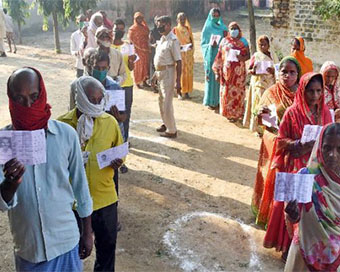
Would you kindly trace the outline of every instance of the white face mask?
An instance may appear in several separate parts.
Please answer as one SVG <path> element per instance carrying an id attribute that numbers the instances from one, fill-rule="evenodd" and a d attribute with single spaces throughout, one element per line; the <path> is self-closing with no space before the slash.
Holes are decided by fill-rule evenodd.
<path id="1" fill-rule="evenodd" d="M 111 42 L 110 41 L 106 41 L 98 40 L 101 45 L 107 48 L 109 48 L 111 46 Z"/>

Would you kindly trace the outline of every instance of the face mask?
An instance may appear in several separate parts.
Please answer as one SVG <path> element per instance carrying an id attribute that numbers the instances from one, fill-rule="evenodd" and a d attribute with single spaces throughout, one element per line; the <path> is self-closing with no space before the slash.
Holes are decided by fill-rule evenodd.
<path id="1" fill-rule="evenodd" d="M 160 33 L 164 33 L 165 31 L 165 25 L 161 26 L 157 28 L 159 32 Z"/>
<path id="2" fill-rule="evenodd" d="M 98 40 L 101 45 L 107 48 L 109 48 L 111 46 L 111 42 L 110 41 L 106 41 Z"/>
<path id="3" fill-rule="evenodd" d="M 215 23 L 218 23 L 220 18 L 219 17 L 215 18 L 217 17 L 213 17 L 212 21 Z"/>
<path id="4" fill-rule="evenodd" d="M 239 34 L 239 30 L 237 29 L 232 29 L 234 30 L 230 30 L 230 33 L 231 37 L 236 38 L 237 38 Z"/>
<path id="5" fill-rule="evenodd" d="M 105 79 L 107 75 L 108 70 L 98 71 L 100 70 L 93 69 L 92 74 L 92 76 L 101 82 L 103 82 Z"/>
<path id="6" fill-rule="evenodd" d="M 123 37 L 125 33 L 124 31 L 120 30 L 116 30 L 115 33 L 115 39 L 119 39 L 123 38 Z"/>
<path id="7" fill-rule="evenodd" d="M 79 22 L 79 28 L 82 29 L 84 27 L 85 23 L 83 22 Z"/>

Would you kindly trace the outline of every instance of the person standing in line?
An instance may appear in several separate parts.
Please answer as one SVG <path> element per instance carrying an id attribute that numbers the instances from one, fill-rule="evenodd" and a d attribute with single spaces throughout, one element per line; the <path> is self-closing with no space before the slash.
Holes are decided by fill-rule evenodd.
<path id="1" fill-rule="evenodd" d="M 87 31 L 88 32 L 84 32 L 85 40 L 84 45 L 83 43 L 82 49 L 91 48 L 97 48 L 97 43 L 95 38 L 97 29 L 103 25 L 103 17 L 101 13 L 97 12 L 91 16 L 91 18 Z"/>
<path id="2" fill-rule="evenodd" d="M 339 69 L 337 65 L 332 61 L 326 61 L 322 66 L 320 70 L 320 72 L 323 76 L 325 83 L 325 102 L 329 109 L 331 109 L 335 111 L 336 112 L 340 112 L 340 92 L 339 73 Z"/>
<path id="3" fill-rule="evenodd" d="M 118 124 L 114 117 L 104 111 L 105 105 L 105 89 L 101 82 L 90 76 L 81 76 L 77 81 L 76 104 L 76 108 L 69 112 L 59 117 L 58 120 L 68 124 L 77 131 L 81 147 L 83 152 L 88 152 L 89 156 L 86 162 L 84 161 L 90 192 L 93 200 L 93 204 L 92 225 L 95 239 L 96 257 L 94 267 L 94 271 L 115 271 L 115 255 L 117 235 L 117 206 L 118 198 L 113 179 L 114 174 L 121 165 L 123 161 L 119 159 L 112 160 L 109 166 L 99 169 L 99 167 L 96 155 L 104 150 L 121 145 L 123 141 Z"/>
<path id="4" fill-rule="evenodd" d="M 189 22 L 187 18 L 185 13 L 182 12 L 177 15 L 177 26 L 172 30 L 177 37 L 182 47 L 186 45 L 191 44 L 189 48 L 186 48 L 186 50 L 181 52 L 182 61 L 182 65 L 181 86 L 182 87 L 181 94 L 177 96 L 180 99 L 190 99 L 189 95 L 193 90 L 194 54 L 194 42 L 192 30 Z"/>
<path id="5" fill-rule="evenodd" d="M 92 209 L 92 202 L 86 177 L 79 141 L 76 132 L 69 126 L 56 120 L 50 120 L 51 108 L 47 101 L 46 89 L 40 71 L 29 67 L 15 70 L 7 82 L 7 92 L 9 99 L 9 107 L 12 123 L 4 130 L 21 130 L 30 131 L 43 129 L 46 137 L 46 162 L 38 165 L 24 165 L 17 159 L 12 159 L 0 167 L 0 210 L 8 212 L 11 231 L 13 235 L 15 262 L 16 271 L 82 271 L 82 264 L 81 260 L 89 256 L 93 246 L 91 219 Z M 80 234 L 75 216 L 72 209 L 75 200 L 82 230 Z"/>
<path id="6" fill-rule="evenodd" d="M 223 37 L 227 35 L 227 28 L 224 24 L 221 15 L 220 9 L 216 8 L 210 9 L 210 11 L 202 31 L 201 38 L 201 47 L 204 61 L 205 79 L 205 89 L 204 94 L 203 105 L 208 106 L 209 109 L 213 110 L 218 111 L 220 100 L 220 85 L 218 81 L 216 81 L 215 75 L 212 69 L 213 64 L 216 56 L 218 52 L 219 45 Z M 212 38 L 213 34 L 215 38 L 213 42 Z"/>
<path id="7" fill-rule="evenodd" d="M 296 37 L 292 40 L 291 47 L 291 56 L 295 57 L 298 61 L 301 67 L 302 75 L 309 72 L 313 72 L 313 63 L 311 59 L 305 56 L 305 42 L 303 38 L 301 37 Z"/>
<path id="8" fill-rule="evenodd" d="M 150 62 L 150 77 L 151 75 L 151 78 L 155 71 L 154 60 L 155 53 L 155 49 L 157 45 L 157 41 L 159 41 L 161 37 L 161 35 L 158 30 L 157 27 L 157 20 L 158 16 L 155 16 L 154 19 L 154 26 L 149 35 L 149 42 L 151 47 Z M 158 89 L 157 86 L 152 90 L 156 93 L 158 93 Z M 157 85 L 156 83 L 155 85 Z"/>
<path id="9" fill-rule="evenodd" d="M 5 15 L 2 9 L 0 7 L 0 57 L 7 57 L 6 53 L 5 52 L 4 38 L 6 37 L 6 28 L 5 19 Z"/>
<path id="10" fill-rule="evenodd" d="M 124 36 L 125 32 L 125 24 L 123 20 L 119 19 L 115 21 L 113 33 L 114 37 L 113 44 L 113 48 L 121 52 L 123 59 L 125 67 L 126 75 L 127 75 L 126 80 L 122 83 L 122 87 L 125 91 L 125 103 L 126 109 L 125 114 L 126 112 L 127 117 L 123 124 L 124 124 L 124 142 L 127 142 L 129 138 L 129 125 L 131 114 L 131 109 L 133 101 L 133 81 L 131 73 L 134 69 L 134 62 L 136 58 L 135 54 L 131 54 L 130 50 L 131 46 L 127 41 L 122 40 Z M 119 170 L 123 173 L 126 173 L 128 170 L 127 166 L 124 163 Z"/>
<path id="11" fill-rule="evenodd" d="M 84 67 L 82 63 L 81 45 L 84 43 L 84 37 L 82 33 L 82 31 L 86 31 L 87 26 L 85 26 L 86 16 L 82 14 L 77 17 L 77 23 L 79 27 L 79 29 L 72 33 L 70 41 L 70 49 L 71 53 L 76 59 L 75 67 L 77 71 L 76 73 L 76 77 L 78 78 L 83 75 L 84 71 Z"/>
<path id="12" fill-rule="evenodd" d="M 4 7 L 3 11 L 5 15 L 6 34 L 7 41 L 10 49 L 10 51 L 8 52 L 12 52 L 12 44 L 13 42 L 14 49 L 13 53 L 15 54 L 17 50 L 17 49 L 14 38 L 14 26 L 13 21 L 11 16 L 7 14 L 7 9 L 5 8 Z"/>
<path id="13" fill-rule="evenodd" d="M 147 24 L 144 18 L 144 15 L 140 12 L 136 12 L 134 16 L 134 23 L 129 29 L 128 34 L 128 38 L 135 48 L 135 51 L 139 58 L 135 65 L 134 74 L 134 80 L 136 84 L 139 89 L 144 89 L 142 88 L 151 86 L 146 82 L 149 78 L 149 59 L 150 55 L 149 36 L 149 29 Z"/>
<path id="14" fill-rule="evenodd" d="M 177 131 L 174 114 L 173 105 L 173 100 L 175 84 L 176 83 L 177 94 L 179 94 L 181 90 L 181 73 L 182 69 L 181 64 L 181 55 L 179 42 L 171 30 L 171 18 L 167 16 L 158 17 L 157 25 L 159 31 L 162 35 L 160 42 L 157 44 L 155 57 L 154 59 L 156 71 L 152 80 L 152 85 L 154 85 L 156 80 L 158 80 L 160 85 L 159 100 L 160 113 L 163 121 L 163 124 L 156 131 L 161 133 L 160 136 L 170 138 L 177 138 Z"/>

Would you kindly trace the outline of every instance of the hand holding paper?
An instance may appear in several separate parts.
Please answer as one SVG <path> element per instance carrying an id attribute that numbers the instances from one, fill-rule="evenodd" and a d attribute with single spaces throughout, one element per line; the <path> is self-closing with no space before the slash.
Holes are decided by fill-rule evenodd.
<path id="1" fill-rule="evenodd" d="M 96 155 L 98 163 L 100 169 L 102 169 L 105 167 L 110 166 L 112 161 L 116 159 L 122 159 L 127 156 L 129 152 L 128 149 L 128 142 L 125 142 L 125 143 L 119 146 L 108 149 L 97 154 Z"/>
<path id="2" fill-rule="evenodd" d="M 221 36 L 219 35 L 211 35 L 210 41 L 210 45 L 213 46 L 214 46 L 215 42 L 217 46 L 218 45 L 220 40 L 221 40 Z"/>
<path id="3" fill-rule="evenodd" d="M 273 62 L 271 61 L 259 61 L 261 62 L 257 62 L 255 63 L 256 69 L 256 74 L 269 74 L 267 70 L 267 68 L 272 68 L 273 66 Z"/>
<path id="4" fill-rule="evenodd" d="M 111 107 L 115 105 L 118 109 L 120 111 L 124 111 L 126 110 L 125 105 L 125 90 L 106 90 L 106 93 L 108 97 L 108 101 L 106 104 L 105 110 L 108 111 L 112 108 Z"/>
<path id="5" fill-rule="evenodd" d="M 227 54 L 227 61 L 232 62 L 239 62 L 239 60 L 237 56 L 240 55 L 240 50 L 230 49 L 229 50 Z"/>
<path id="6" fill-rule="evenodd" d="M 267 113 L 262 114 L 262 124 L 267 127 L 272 127 L 278 129 L 279 129 L 278 124 L 278 120 L 276 108 L 275 104 L 272 104 L 268 106 L 269 111 L 270 109 L 270 113 L 271 114 Z"/>
<path id="7" fill-rule="evenodd" d="M 313 141 L 315 141 L 319 135 L 322 129 L 322 126 L 314 125 L 305 125 L 304 128 L 301 140 L 301 143 L 305 143 Z"/>

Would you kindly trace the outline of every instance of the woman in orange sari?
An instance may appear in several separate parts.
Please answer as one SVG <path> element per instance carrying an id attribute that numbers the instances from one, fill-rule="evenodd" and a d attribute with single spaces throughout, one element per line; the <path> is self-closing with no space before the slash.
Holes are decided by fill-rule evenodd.
<path id="1" fill-rule="evenodd" d="M 190 99 L 189 93 L 193 92 L 193 79 L 194 57 L 194 41 L 191 27 L 185 13 L 182 12 L 177 15 L 177 26 L 172 30 L 177 37 L 180 43 L 181 47 L 191 44 L 189 48 L 187 48 L 181 52 L 182 62 L 181 87 L 181 95 L 177 98 L 181 99 L 185 98 L 186 99 Z"/>
<path id="2" fill-rule="evenodd" d="M 229 31 L 226 38 L 221 41 L 218 52 L 212 67 L 217 79 L 221 83 L 220 106 L 220 113 L 232 122 L 241 121 L 243 117 L 244 109 L 245 88 L 246 80 L 246 68 L 245 63 L 250 57 L 249 46 L 247 40 L 242 35 L 241 29 L 236 22 L 231 22 L 228 27 Z"/>
<path id="3" fill-rule="evenodd" d="M 271 169 L 274 156 L 276 152 L 277 142 L 277 136 L 278 132 L 276 128 L 265 126 L 262 123 L 262 116 L 270 112 L 269 106 L 273 104 L 275 105 L 278 121 L 277 125 L 279 125 L 287 108 L 293 104 L 295 93 L 297 89 L 301 71 L 298 61 L 294 58 L 289 56 L 280 61 L 278 82 L 264 92 L 257 108 L 257 122 L 263 129 L 262 143 L 260 148 L 258 166 L 252 200 L 252 210 L 256 217 L 256 224 L 264 226 L 268 223 L 270 213 L 273 201 L 275 174 L 275 170 Z"/>
<path id="4" fill-rule="evenodd" d="M 305 53 L 305 43 L 303 38 L 301 37 L 297 37 L 292 40 L 291 49 L 291 56 L 295 57 L 298 61 L 300 65 L 301 69 L 301 74 L 304 75 L 304 74 L 309 72 L 313 72 L 313 64 L 311 59 L 305 56 L 304 51 Z"/>
<path id="5" fill-rule="evenodd" d="M 279 129 L 276 154 L 273 163 L 273 168 L 279 172 L 296 173 L 302 168 L 306 166 L 315 142 L 311 141 L 306 143 L 301 143 L 301 139 L 303 131 L 305 125 L 316 125 L 323 126 L 333 121 L 329 110 L 324 101 L 324 82 L 321 74 L 312 72 L 306 74 L 301 78 L 298 90 L 295 97 L 294 103 L 285 113 Z M 293 232 L 292 225 L 286 220 L 284 210 L 284 202 L 274 201 L 264 241 L 264 246 L 268 248 L 275 247 L 277 251 L 283 251 L 282 257 L 285 261 L 289 249 Z"/>
<path id="6" fill-rule="evenodd" d="M 149 57 L 150 53 L 149 40 L 149 29 L 142 13 L 137 11 L 134 15 L 134 23 L 129 29 L 128 34 L 128 38 L 135 48 L 135 53 L 138 55 L 139 59 L 135 64 L 134 73 L 134 79 L 136 84 L 139 89 L 143 89 L 143 87 L 150 87 L 146 81 L 149 77 Z"/>

